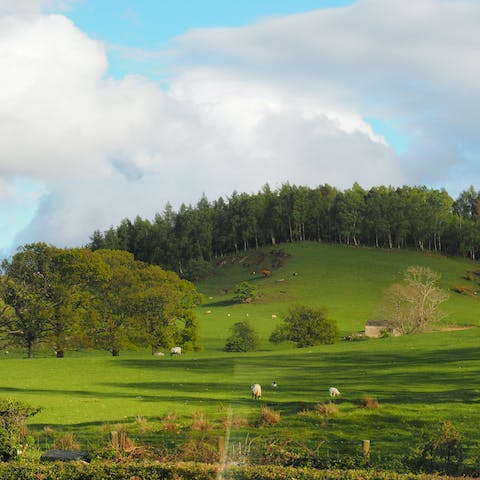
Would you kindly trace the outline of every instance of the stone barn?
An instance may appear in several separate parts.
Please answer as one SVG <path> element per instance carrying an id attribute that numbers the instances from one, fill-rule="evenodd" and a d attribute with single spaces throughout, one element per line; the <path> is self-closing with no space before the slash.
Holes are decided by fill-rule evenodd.
<path id="1" fill-rule="evenodd" d="M 381 320 L 368 320 L 365 325 L 365 336 L 371 338 L 380 338 L 386 334 L 392 336 L 400 336 L 401 332 L 399 329 L 389 326 L 387 321 Z"/>

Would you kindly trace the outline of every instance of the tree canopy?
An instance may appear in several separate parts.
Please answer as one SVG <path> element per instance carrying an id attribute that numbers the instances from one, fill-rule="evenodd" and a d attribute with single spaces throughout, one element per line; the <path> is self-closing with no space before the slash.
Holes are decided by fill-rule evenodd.
<path id="1" fill-rule="evenodd" d="M 439 307 L 448 298 L 448 294 L 437 285 L 441 275 L 426 267 L 414 265 L 408 267 L 404 273 L 403 283 L 397 283 L 392 285 L 385 290 L 383 302 L 380 308 L 380 314 L 392 328 L 397 329 L 403 334 L 410 334 L 425 330 L 428 325 L 442 317 Z"/>
<path id="2" fill-rule="evenodd" d="M 286 183 L 274 190 L 267 184 L 259 192 L 251 194 L 233 192 L 230 196 L 212 201 L 203 196 L 196 205 L 182 205 L 176 212 L 169 204 L 150 221 L 139 217 L 133 220 L 125 219 L 115 228 L 93 232 L 89 246 L 92 250 L 103 249 L 120 249 L 133 253 L 137 259 L 175 271 L 184 278 L 195 280 L 210 273 L 210 259 L 262 246 L 268 246 L 283 242 L 299 242 L 310 240 L 389 248 L 415 248 L 453 255 L 464 255 L 475 259 L 480 249 L 480 193 L 472 187 L 464 192 L 455 200 L 444 190 L 432 189 L 422 186 L 377 186 L 367 190 L 356 184 L 342 191 L 327 184 L 313 188 Z"/>
<path id="3" fill-rule="evenodd" d="M 275 343 L 279 343 L 283 341 L 291 341 L 295 343 L 297 347 L 302 347 L 334 343 L 339 334 L 338 323 L 328 317 L 325 308 L 317 308 L 301 305 L 294 305 L 290 309 L 282 323 L 277 326 L 270 336 L 270 342 Z"/>
<path id="4" fill-rule="evenodd" d="M 231 327 L 230 332 L 225 345 L 224 350 L 228 352 L 245 352 L 258 350 L 260 343 L 260 337 L 248 321 L 242 321 L 236 323 Z"/>
<path id="5" fill-rule="evenodd" d="M 33 356 L 37 346 L 42 343 L 50 345 L 61 358 L 66 350 L 81 347 L 106 348 L 115 356 L 126 346 L 149 346 L 152 351 L 180 344 L 185 350 L 198 348 L 198 323 L 193 312 L 193 307 L 201 302 L 201 296 L 191 283 L 178 277 L 176 273 L 166 271 L 160 267 L 136 261 L 130 252 L 115 250 L 61 249 L 42 243 L 24 245 L 10 260 L 3 261 L 0 288 L 0 330 L 6 343 L 25 346 L 28 357 Z"/>

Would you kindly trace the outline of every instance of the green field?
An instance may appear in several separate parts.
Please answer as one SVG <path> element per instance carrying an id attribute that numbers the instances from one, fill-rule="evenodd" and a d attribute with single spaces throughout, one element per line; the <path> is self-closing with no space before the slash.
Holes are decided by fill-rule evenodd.
<path id="1" fill-rule="evenodd" d="M 441 421 L 451 420 L 465 436 L 472 452 L 480 438 L 477 426 L 480 419 L 480 372 L 478 299 L 473 296 L 462 296 L 451 291 L 455 285 L 473 285 L 464 279 L 466 271 L 478 269 L 474 262 L 409 251 L 388 251 L 307 243 L 283 246 L 278 268 L 266 279 L 259 273 L 262 268 L 268 268 L 273 256 L 256 253 L 224 260 L 214 275 L 197 285 L 205 295 L 205 303 L 198 308 L 204 351 L 177 357 L 153 357 L 145 352 L 123 352 L 119 358 L 110 357 L 107 352 L 75 352 L 62 359 L 47 357 L 29 359 L 10 353 L 0 361 L 0 395 L 15 398 L 43 408 L 29 423 L 45 446 L 44 426 L 59 431 L 72 431 L 86 447 L 120 425 L 151 442 L 164 441 L 179 442 L 194 431 L 194 422 L 201 411 L 208 421 L 211 434 L 225 435 L 230 432 L 232 443 L 250 439 L 298 440 L 331 452 L 357 452 L 362 439 L 371 439 L 373 455 L 405 454 L 416 442 L 422 429 L 436 428 Z M 442 274 L 441 285 L 452 293 L 444 306 L 448 315 L 434 331 L 418 335 L 354 342 L 340 341 L 333 345 L 299 349 L 287 344 L 273 347 L 267 337 L 292 303 L 327 307 L 330 316 L 338 321 L 342 336 L 362 329 L 381 300 L 383 288 L 401 279 L 401 272 L 412 263 L 427 266 Z M 229 328 L 233 323 L 247 318 L 262 336 L 262 348 L 258 353 L 228 354 L 222 351 Z M 232 302 L 233 287 L 245 279 L 257 284 L 260 296 L 256 303 L 240 305 Z M 342 395 L 336 402 L 338 415 L 325 419 L 316 413 L 316 405 L 328 401 L 328 386 L 340 388 Z M 264 405 L 281 413 L 281 421 L 274 426 L 259 428 L 254 426 Z M 257 382 L 263 384 L 263 399 L 258 403 L 250 399 L 249 386 Z M 165 431 L 164 416 L 173 412 L 179 429 L 173 435 Z M 359 400 L 366 395 L 378 398 L 379 408 L 359 409 Z M 474 328 L 446 331 L 448 326 L 468 326 Z M 227 417 L 235 424 L 231 431 L 226 425 Z M 274 379 L 279 388 L 269 386 Z M 141 428 L 137 417 L 144 419 Z"/>

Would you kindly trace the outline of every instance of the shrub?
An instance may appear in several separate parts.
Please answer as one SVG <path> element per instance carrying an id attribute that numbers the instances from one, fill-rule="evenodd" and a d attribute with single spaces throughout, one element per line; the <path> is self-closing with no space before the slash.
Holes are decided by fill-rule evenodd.
<path id="1" fill-rule="evenodd" d="M 278 325 L 271 335 L 269 340 L 273 343 L 279 343 L 286 340 L 295 342 L 298 347 L 312 346 L 320 344 L 329 344 L 334 343 L 339 333 L 337 322 L 327 317 L 326 309 L 297 305 L 290 308 L 290 311 L 282 324 Z"/>
<path id="2" fill-rule="evenodd" d="M 55 438 L 54 445 L 54 449 L 65 450 L 79 450 L 81 447 L 79 442 L 75 438 L 74 434 L 71 432 L 67 432 L 62 434 Z"/>
<path id="3" fill-rule="evenodd" d="M 217 447 L 211 443 L 202 439 L 193 439 L 187 441 L 179 447 L 177 449 L 175 453 L 174 461 L 191 461 L 207 463 L 215 463 L 219 461 Z"/>
<path id="4" fill-rule="evenodd" d="M 360 407 L 363 408 L 374 409 L 378 408 L 379 404 L 377 399 L 368 396 L 364 396 L 360 401 Z"/>
<path id="5" fill-rule="evenodd" d="M 448 474 L 460 474 L 463 466 L 464 452 L 463 437 L 451 422 L 445 421 L 439 427 L 436 431 L 422 433 L 422 439 L 419 445 L 411 456 L 411 463 L 414 468 L 421 471 L 432 472 L 440 472 Z"/>
<path id="6" fill-rule="evenodd" d="M 235 417 L 231 418 L 227 418 L 224 422 L 225 428 L 229 429 L 234 428 L 240 428 L 248 426 L 248 420 L 244 417 Z"/>
<path id="7" fill-rule="evenodd" d="M 243 322 L 238 322 L 233 325 L 230 330 L 230 334 L 226 341 L 226 344 L 224 350 L 228 352 L 245 352 L 258 350 L 260 343 L 260 338 L 256 332 L 248 321 L 241 321 Z"/>
<path id="8" fill-rule="evenodd" d="M 162 429 L 169 432 L 175 433 L 179 431 L 181 427 L 181 425 L 180 424 L 176 422 L 177 418 L 176 414 L 174 412 L 170 412 L 164 417 L 163 418 L 161 423 L 162 425 Z"/>
<path id="9" fill-rule="evenodd" d="M 280 422 L 281 418 L 280 412 L 274 410 L 268 407 L 263 407 L 261 411 L 261 415 L 257 422 L 257 426 L 261 427 L 265 427 L 274 425 Z"/>
<path id="10" fill-rule="evenodd" d="M 0 460 L 5 461 L 10 460 L 17 456 L 18 451 L 23 449 L 27 442 L 28 434 L 28 430 L 26 426 L 27 419 L 40 411 L 40 408 L 35 408 L 14 400 L 8 399 L 0 399 Z"/>
<path id="11" fill-rule="evenodd" d="M 324 404 L 318 404 L 316 408 L 317 413 L 322 416 L 325 417 L 334 416 L 338 414 L 339 410 L 337 406 L 333 403 L 326 403 Z"/>
<path id="12" fill-rule="evenodd" d="M 150 429 L 150 427 L 146 418 L 142 416 L 138 415 L 137 415 L 135 419 L 135 422 L 137 426 L 138 430 L 138 431 L 143 433 L 149 431 Z"/>
<path id="13" fill-rule="evenodd" d="M 204 432 L 210 430 L 211 430 L 212 427 L 206 416 L 203 412 L 197 411 L 193 413 L 193 421 L 191 426 L 191 430 L 199 431 L 203 431 Z"/>
<path id="14" fill-rule="evenodd" d="M 237 302 L 244 303 L 249 303 L 253 301 L 256 297 L 258 292 L 255 286 L 248 282 L 244 281 L 237 285 L 234 291 L 234 298 Z"/>

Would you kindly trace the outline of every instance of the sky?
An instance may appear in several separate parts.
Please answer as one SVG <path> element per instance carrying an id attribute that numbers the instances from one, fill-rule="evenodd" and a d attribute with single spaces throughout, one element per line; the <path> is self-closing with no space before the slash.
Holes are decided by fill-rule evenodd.
<path id="1" fill-rule="evenodd" d="M 480 177 L 480 123 L 477 118 L 480 106 L 480 0 L 243 0 L 239 2 L 211 0 L 0 0 L 0 256 L 11 255 L 20 244 L 42 241 L 61 247 L 84 246 L 95 229 L 105 230 L 135 216 L 151 219 L 170 202 L 177 209 L 182 203 L 195 205 L 204 193 L 210 201 L 239 192 L 256 193 L 267 183 L 274 189 L 286 182 L 313 187 L 326 183 L 344 190 L 356 182 L 365 188 L 380 185 L 425 185 L 431 188 L 444 188 L 454 197 L 471 185 L 478 188 Z"/>

